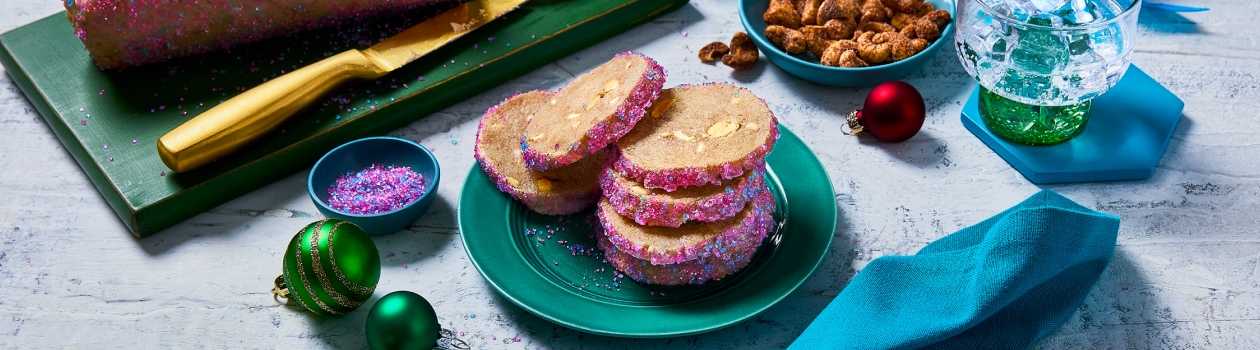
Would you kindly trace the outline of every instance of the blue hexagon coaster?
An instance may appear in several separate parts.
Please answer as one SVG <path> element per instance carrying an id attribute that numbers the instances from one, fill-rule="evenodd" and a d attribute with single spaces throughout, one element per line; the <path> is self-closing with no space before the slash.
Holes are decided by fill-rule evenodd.
<path id="1" fill-rule="evenodd" d="M 1094 100 L 1090 118 L 1081 134 L 1069 141 L 1053 146 L 1029 146 L 1012 143 L 993 134 L 983 123 L 978 110 L 979 86 L 974 90 L 964 107 L 961 119 L 965 127 L 1033 183 L 1039 184 L 1073 182 L 1147 179 L 1152 175 L 1181 117 L 1184 102 L 1133 64 L 1114 88 Z"/>

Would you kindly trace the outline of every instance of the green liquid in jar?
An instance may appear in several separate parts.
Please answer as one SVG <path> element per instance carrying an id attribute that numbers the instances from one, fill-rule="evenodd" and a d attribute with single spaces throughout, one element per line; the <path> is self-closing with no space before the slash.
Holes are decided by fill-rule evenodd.
<path id="1" fill-rule="evenodd" d="M 1089 100 L 1075 104 L 1060 106 L 1040 106 L 1021 103 L 1001 96 L 981 86 L 980 91 L 979 108 L 982 119 L 987 127 L 996 135 L 1014 142 L 1027 145 L 1051 145 L 1061 143 L 1071 139 L 1083 131 L 1088 120 L 1091 104 Z"/>

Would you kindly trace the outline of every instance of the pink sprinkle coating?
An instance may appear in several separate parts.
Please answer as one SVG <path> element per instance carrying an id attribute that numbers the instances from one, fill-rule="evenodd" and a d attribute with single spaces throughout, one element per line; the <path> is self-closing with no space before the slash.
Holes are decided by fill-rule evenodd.
<path id="1" fill-rule="evenodd" d="M 120 0 L 65 0 L 64 5 L 76 36 L 81 39 L 100 67 L 108 69 L 146 64 L 223 49 L 268 38 L 369 18 L 384 13 L 414 11 L 446 2 L 435 0 L 402 0 L 380 1 L 340 0 L 247 0 L 223 1 Z"/>
<path id="2" fill-rule="evenodd" d="M 622 52 L 615 57 L 634 55 L 640 57 L 646 62 L 648 67 L 637 82 L 629 97 L 620 105 L 615 113 L 616 118 L 594 124 L 586 133 L 586 140 L 572 146 L 563 156 L 553 157 L 530 148 L 524 134 L 521 139 L 522 154 L 527 167 L 542 170 L 571 164 L 586 156 L 605 148 L 627 134 L 646 113 L 646 109 L 658 97 L 666 78 L 665 70 L 654 60 L 638 52 Z"/>
<path id="3" fill-rule="evenodd" d="M 509 185 L 506 177 L 482 152 L 481 147 L 474 146 L 474 156 L 482 170 L 495 182 L 496 188 L 500 191 L 508 194 L 514 199 L 525 205 L 533 211 L 546 215 L 565 215 L 575 213 L 595 204 L 601 196 L 601 190 L 596 186 L 589 191 L 572 193 L 557 192 L 538 193 L 523 191 Z M 523 94 L 518 92 L 497 105 L 488 109 L 485 115 L 493 115 L 509 101 Z M 487 126 L 486 118 L 482 118 L 479 124 L 475 145 L 481 145 L 483 132 Z M 535 90 L 528 93 L 554 93 L 547 91 Z"/>
<path id="4" fill-rule="evenodd" d="M 673 191 L 680 187 L 697 186 L 712 184 L 716 185 L 742 175 L 747 171 L 764 166 L 764 157 L 772 150 L 780 135 L 777 120 L 773 112 L 766 108 L 770 113 L 770 121 L 769 132 L 766 142 L 742 158 L 733 162 L 707 167 L 691 167 L 657 170 L 648 170 L 636 165 L 628 158 L 620 156 L 620 149 L 613 147 L 619 150 L 612 167 L 622 175 L 640 182 L 647 188 L 656 188 Z M 765 100 L 758 97 L 759 101 L 765 106 Z"/>
<path id="5" fill-rule="evenodd" d="M 725 187 L 724 191 L 694 202 L 685 202 L 671 199 L 668 195 L 637 194 L 616 179 L 614 169 L 606 169 L 599 180 L 605 196 L 616 212 L 631 219 L 640 225 L 677 227 L 689 221 L 715 222 L 733 217 L 743 209 L 746 203 L 757 197 L 766 188 L 764 166 L 755 169 L 748 179 L 736 179 L 734 184 Z"/>
<path id="6" fill-rule="evenodd" d="M 609 202 L 600 201 L 601 209 L 596 211 L 609 242 L 617 249 L 633 257 L 644 260 L 655 265 L 663 265 L 703 259 L 734 260 L 740 247 L 758 244 L 764 239 L 775 224 L 773 216 L 776 207 L 774 195 L 770 190 L 764 190 L 752 201 L 753 211 L 742 218 L 742 221 L 718 234 L 713 240 L 691 244 L 679 239 L 679 246 L 666 249 L 645 246 L 627 239 L 611 225 L 602 207 Z"/>
<path id="7" fill-rule="evenodd" d="M 344 174 L 338 177 L 328 189 L 329 196 L 328 203 L 331 208 L 339 212 L 360 215 L 371 215 L 394 211 L 414 202 L 420 198 L 427 188 L 422 175 L 415 172 L 409 167 L 396 167 L 392 165 L 382 165 L 374 164 L 357 172 Z"/>
<path id="8" fill-rule="evenodd" d="M 711 280 L 718 280 L 741 269 L 747 265 L 759 247 L 761 242 L 742 247 L 732 248 L 735 252 L 732 258 L 727 260 L 715 260 L 701 259 L 673 264 L 655 265 L 619 250 L 609 242 L 606 236 L 597 230 L 596 235 L 597 244 L 604 252 L 605 257 L 609 264 L 635 281 L 648 284 L 671 285 L 702 284 Z"/>

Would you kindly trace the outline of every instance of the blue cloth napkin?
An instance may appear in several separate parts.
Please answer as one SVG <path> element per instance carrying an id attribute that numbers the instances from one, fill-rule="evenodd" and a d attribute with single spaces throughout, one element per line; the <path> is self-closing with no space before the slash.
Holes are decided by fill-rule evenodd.
<path id="1" fill-rule="evenodd" d="M 1022 349 L 1053 333 L 1078 309 L 1111 260 L 1119 228 L 1119 217 L 1090 210 L 1052 191 L 1044 190 L 1019 204 L 993 217 L 931 243 L 912 256 L 885 256 L 871 261 L 823 311 L 788 349 Z"/>

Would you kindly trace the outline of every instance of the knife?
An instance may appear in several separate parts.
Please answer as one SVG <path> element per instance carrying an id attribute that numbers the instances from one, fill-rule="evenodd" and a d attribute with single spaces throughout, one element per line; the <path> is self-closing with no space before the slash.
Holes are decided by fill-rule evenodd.
<path id="1" fill-rule="evenodd" d="M 376 79 L 519 7 L 526 0 L 472 0 L 418 24 L 364 50 L 352 49 L 324 59 L 266 82 L 226 101 L 185 122 L 158 139 L 157 144 L 159 158 L 174 172 L 186 172 L 207 164 L 236 150 L 271 131 L 285 120 L 321 98 L 342 83 L 354 79 Z"/>

